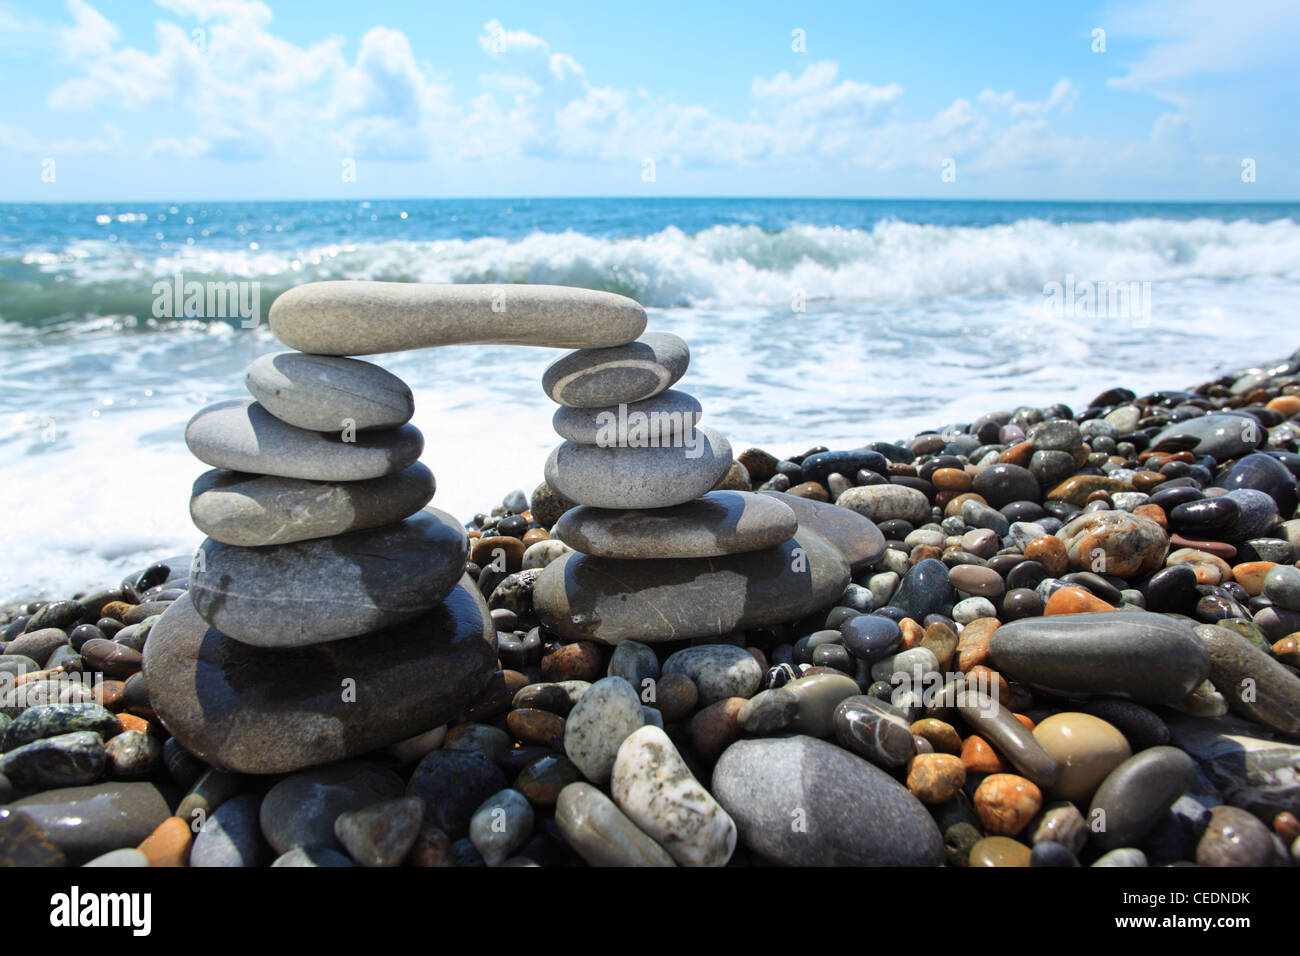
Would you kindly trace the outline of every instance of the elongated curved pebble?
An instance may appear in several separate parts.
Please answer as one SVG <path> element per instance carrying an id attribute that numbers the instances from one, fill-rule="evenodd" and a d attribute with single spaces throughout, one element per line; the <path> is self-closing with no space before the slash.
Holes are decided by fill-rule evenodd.
<path id="1" fill-rule="evenodd" d="M 1163 615 L 1140 611 L 1117 611 L 1022 619 L 1001 625 L 989 639 L 989 653 L 995 668 L 1007 676 L 1050 692 L 1073 696 L 1121 696 L 1143 703 L 1174 703 L 1189 695 L 1209 674 L 1209 657 L 1189 624 Z"/>
<path id="2" fill-rule="evenodd" d="M 878 865 L 937 866 L 946 858 L 940 830 L 923 804 L 887 773 L 841 747 L 809 737 L 797 736 L 736 741 L 721 755 L 713 771 L 712 786 L 716 798 L 736 822 L 742 843 L 770 861 L 796 866 Z"/>
<path id="3" fill-rule="evenodd" d="M 285 424 L 253 400 L 232 400 L 211 405 L 198 412 L 186 426 L 185 439 L 190 452 L 201 461 L 213 467 L 256 474 L 324 481 L 352 481 L 376 478 L 402 471 L 418 459 L 425 443 L 419 430 L 408 424 L 395 429 L 355 434 L 355 441 L 343 441 L 343 435 L 312 431 Z"/>
<path id="4" fill-rule="evenodd" d="M 269 326 L 279 341 L 298 351 L 330 355 L 365 355 L 457 344 L 497 344 L 571 348 L 606 348 L 633 342 L 645 329 L 646 313 L 633 299 L 607 292 L 562 286 L 511 284 L 432 284 L 368 281 L 330 280 L 299 285 L 278 297 L 269 309 Z"/>
<path id="5" fill-rule="evenodd" d="M 600 790 L 587 782 L 570 783 L 561 790 L 555 809 L 555 820 L 565 839 L 589 865 L 598 867 L 637 866 L 675 867 L 676 863 L 666 850 L 639 828 Z"/>
<path id="6" fill-rule="evenodd" d="M 1157 824 L 1171 805 L 1191 786 L 1196 774 L 1196 765 L 1192 758 L 1176 747 L 1159 746 L 1142 751 L 1126 760 L 1107 775 L 1094 794 L 1088 816 L 1092 830 L 1091 841 L 1104 850 L 1135 846 Z"/>
<path id="7" fill-rule="evenodd" d="M 218 469 L 203 473 L 194 484 L 189 505 L 191 518 L 198 529 L 220 543 L 244 547 L 260 547 L 328 537 L 398 522 L 422 509 L 432 498 L 437 485 L 429 468 L 418 462 L 397 473 L 363 481 L 329 482 L 271 476 L 258 476 Z"/>
<path id="8" fill-rule="evenodd" d="M 592 782 L 603 784 L 608 781 L 619 747 L 628 736 L 645 724 L 644 709 L 636 689 L 624 678 L 615 676 L 596 681 L 583 693 L 566 718 L 563 744 L 565 753 L 575 766 Z"/>
<path id="9" fill-rule="evenodd" d="M 817 534 L 805 530 L 777 547 L 723 557 L 674 560 L 618 560 L 592 557 L 573 552 L 561 556 L 542 569 L 533 588 L 533 607 L 545 628 L 563 637 L 615 644 L 627 639 L 650 643 L 718 635 L 785 622 L 830 606 L 849 583 L 849 568 L 842 555 Z"/>
<path id="10" fill-rule="evenodd" d="M 1202 624 L 1193 628 L 1209 655 L 1209 680 L 1225 699 L 1230 709 L 1289 735 L 1300 736 L 1300 679 L 1290 669 L 1237 633 L 1217 625 Z"/>
<path id="11" fill-rule="evenodd" d="M 930 504 L 925 494 L 915 489 L 901 485 L 882 484 L 852 487 L 843 492 L 836 500 L 836 506 L 850 510 L 876 522 L 890 519 L 899 519 L 917 524 L 927 521 L 930 515 Z"/>
<path id="12" fill-rule="evenodd" d="M 735 491 L 712 491 L 695 500 L 667 508 L 639 510 L 615 510 L 581 506 L 565 513 L 551 530 L 552 537 L 580 552 L 598 557 L 632 559 L 704 558 L 747 552 L 774 546 L 792 537 L 799 527 L 794 512 L 780 501 L 751 493 Z"/>
<path id="13" fill-rule="evenodd" d="M 687 370 L 690 357 L 688 343 L 672 333 L 649 333 L 632 342 L 611 348 L 584 349 L 564 355 L 551 364 L 543 373 L 542 386 L 548 397 L 559 404 L 579 408 L 593 408 L 639 402 L 657 395 L 672 386 Z"/>
<path id="14" fill-rule="evenodd" d="M 566 406 L 558 407 L 552 419 L 553 428 L 562 438 L 582 444 L 600 445 L 606 447 L 640 441 L 656 434 L 663 435 L 683 434 L 699 422 L 703 415 L 701 403 L 693 396 L 675 389 L 668 389 L 652 397 L 620 406 L 614 405 L 578 408 Z"/>
<path id="15" fill-rule="evenodd" d="M 578 504 L 611 509 L 660 508 L 682 504 L 708 493 L 725 475 L 731 464 L 731 446 L 725 437 L 706 426 L 698 426 L 676 447 L 626 447 L 606 448 L 566 441 L 552 451 L 545 464 L 545 480 L 560 495 Z"/>
<path id="16" fill-rule="evenodd" d="M 188 594 L 198 615 L 230 638 L 260 647 L 285 648 L 322 643 L 369 633 L 414 617 L 436 605 L 454 588 L 466 566 L 468 542 L 465 532 L 450 514 L 431 508 L 396 524 L 334 537 L 254 549 L 234 547 L 208 539 L 202 543 L 190 576 Z"/>
<path id="17" fill-rule="evenodd" d="M 737 837 L 736 825 L 728 814 L 692 774 L 666 733 L 658 727 L 644 726 L 629 736 L 619 748 L 611 778 L 611 793 L 616 804 L 638 827 L 666 849 L 680 866 L 724 866 L 734 851 Z"/>
<path id="18" fill-rule="evenodd" d="M 271 414 L 290 425 L 315 431 L 340 432 L 349 425 L 358 431 L 399 427 L 409 421 L 414 412 L 414 400 L 410 388 L 401 379 L 379 366 L 354 359 L 294 352 L 263 355 L 249 365 L 245 373 L 245 384 L 251 394 Z"/>
<path id="19" fill-rule="evenodd" d="M 884 536 L 871 520 L 853 512 L 831 504 L 769 490 L 760 493 L 785 503 L 794 512 L 801 528 L 811 529 L 823 537 L 842 553 L 855 573 L 876 563 L 888 549 Z"/>
<path id="20" fill-rule="evenodd" d="M 195 612 L 188 595 L 178 598 L 155 626 L 145 647 L 144 666 L 151 704 L 169 731 L 191 752 L 210 765 L 237 773 L 281 773 L 366 753 L 434 728 L 457 716 L 485 687 L 496 666 L 496 633 L 483 598 L 472 580 L 464 577 L 447 598 L 424 615 L 381 632 L 347 640 L 294 649 L 265 650 L 235 641 L 208 626 Z"/>
<path id="21" fill-rule="evenodd" d="M 981 692 L 963 689 L 956 695 L 958 712 L 974 732 L 990 742 L 1019 772 L 1039 786 L 1050 789 L 1056 782 L 1061 769 L 1058 763 L 1043 747 L 1028 728 L 994 698 Z"/>

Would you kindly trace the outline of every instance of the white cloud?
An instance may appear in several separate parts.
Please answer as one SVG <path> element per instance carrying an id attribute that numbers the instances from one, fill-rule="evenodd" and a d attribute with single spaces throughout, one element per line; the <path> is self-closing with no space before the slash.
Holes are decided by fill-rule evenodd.
<path id="1" fill-rule="evenodd" d="M 1114 38 L 1148 40 L 1146 51 L 1128 66 L 1124 74 L 1107 81 L 1111 87 L 1171 96 L 1181 80 L 1197 76 L 1214 75 L 1280 66 L 1289 69 L 1294 68 L 1296 47 L 1300 40 L 1300 5 L 1291 0 L 1257 0 L 1245 7 L 1216 0 L 1145 0 L 1114 5 L 1100 18 Z"/>
<path id="2" fill-rule="evenodd" d="M 156 157 L 250 160 L 280 156 L 452 162 L 553 158 L 639 165 L 647 158 L 671 167 L 724 167 L 814 160 L 875 170 L 931 170 L 951 156 L 967 171 L 1076 167 L 1089 156 L 1099 165 L 1130 154 L 1107 143 L 1056 133 L 1051 122 L 1074 107 L 1081 90 L 1064 76 L 1040 99 L 1020 99 L 1015 92 L 985 89 L 971 98 L 960 97 L 928 118 L 901 118 L 904 89 L 897 83 L 871 83 L 844 77 L 835 61 L 811 61 L 800 71 L 751 78 L 748 108 L 742 117 L 729 117 L 698 103 L 678 102 L 645 91 L 595 83 L 575 57 L 553 49 L 543 37 L 489 19 L 476 39 L 489 66 L 474 88 L 456 94 L 418 54 L 402 31 L 380 25 L 365 31 L 349 56 L 347 38 L 335 36 L 301 46 L 274 33 L 271 9 L 256 0 L 156 0 L 171 18 L 158 21 L 150 49 L 123 43 L 117 28 L 82 0 L 67 0 L 72 23 L 60 33 L 65 49 L 79 51 L 71 75 L 49 92 L 46 103 L 58 112 L 117 109 L 182 118 L 176 129 L 154 130 L 148 142 L 134 147 Z M 1186 141 L 1187 130 L 1178 113 L 1157 120 L 1146 149 L 1165 152 Z M 19 131 L 0 129 L 0 139 L 31 144 Z M 109 150 L 122 139 L 106 135 L 89 142 Z"/>

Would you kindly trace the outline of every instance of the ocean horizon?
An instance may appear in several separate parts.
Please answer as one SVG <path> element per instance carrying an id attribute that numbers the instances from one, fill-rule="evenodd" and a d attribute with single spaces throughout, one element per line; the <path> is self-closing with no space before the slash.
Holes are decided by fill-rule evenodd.
<path id="1" fill-rule="evenodd" d="M 0 517 L 12 531 L 0 562 L 0 600 L 55 596 L 109 582 L 159 556 L 188 552 L 200 541 L 186 511 L 191 482 L 205 469 L 184 448 L 184 423 L 205 404 L 242 395 L 242 371 L 256 356 L 280 349 L 265 324 L 274 297 L 294 285 L 322 279 L 561 284 L 618 292 L 644 304 L 655 329 L 678 333 L 690 342 L 693 362 L 680 386 L 702 399 L 706 422 L 728 435 L 737 453 L 752 444 L 790 455 L 816 443 L 845 448 L 970 419 L 993 409 L 1062 401 L 1079 408 L 1101 389 L 1120 384 L 1142 391 L 1190 385 L 1226 370 L 1273 361 L 1300 346 L 1294 303 L 1300 288 L 1300 203 L 1263 203 L 561 197 L 503 199 L 0 203 L 0 338 L 8 358 L 0 389 L 0 456 L 7 480 Z M 432 503 L 466 521 L 516 487 L 532 491 L 555 437 L 539 378 L 558 350 L 473 346 L 374 357 L 410 383 L 438 491 Z M 233 298 L 187 306 L 189 283 L 205 290 L 233 282 Z"/>

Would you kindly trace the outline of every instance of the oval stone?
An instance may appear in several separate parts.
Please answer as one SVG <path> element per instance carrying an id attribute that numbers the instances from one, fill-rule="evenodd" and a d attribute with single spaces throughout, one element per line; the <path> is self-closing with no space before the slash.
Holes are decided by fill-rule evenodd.
<path id="1" fill-rule="evenodd" d="M 836 507 L 845 508 L 876 522 L 897 518 L 915 524 L 927 521 L 930 515 L 930 504 L 925 494 L 918 490 L 901 485 L 881 484 L 852 487 L 843 492 L 835 501 Z"/>
<path id="2" fill-rule="evenodd" d="M 679 380 L 688 368 L 690 356 L 687 343 L 673 333 L 647 333 L 635 341 L 614 347 L 574 351 L 556 360 L 543 372 L 542 385 L 547 395 L 558 404 L 578 408 L 591 408 L 639 402 L 659 394 Z"/>
<path id="3" fill-rule="evenodd" d="M 690 502 L 666 508 L 646 510 L 616 510 L 581 506 L 566 512 L 552 528 L 552 536 L 583 554 L 611 558 L 704 558 L 747 552 L 774 546 L 794 536 L 799 524 L 792 509 L 768 496 L 736 491 L 714 491 Z"/>
<path id="4" fill-rule="evenodd" d="M 616 804 L 636 825 L 667 850 L 680 866 L 724 866 L 734 851 L 737 838 L 736 825 L 728 814 L 692 774 L 666 733 L 656 726 L 644 726 L 629 736 L 619 748 L 611 779 L 611 793 Z"/>
<path id="5" fill-rule="evenodd" d="M 1189 625 L 1175 619 L 1143 611 L 1119 611 L 1021 619 L 1002 625 L 989 639 L 989 653 L 996 669 L 1009 677 L 1064 696 L 1108 695 L 1126 697 L 1142 703 L 1168 703 L 1180 701 L 1194 690 L 1209 674 L 1208 654 Z"/>
<path id="6" fill-rule="evenodd" d="M 335 536 L 398 522 L 425 507 L 434 495 L 436 482 L 430 469 L 418 462 L 397 473 L 369 480 L 332 482 L 270 476 L 258 476 L 218 469 L 206 472 L 194 482 L 189 506 L 191 518 L 198 529 L 219 543 L 243 547 L 260 547 Z"/>
<path id="7" fill-rule="evenodd" d="M 601 784 L 608 782 L 619 747 L 628 736 L 646 723 L 640 697 L 631 684 L 624 677 L 605 677 L 592 684 L 572 708 L 565 723 L 563 743 L 565 753 L 576 767 L 591 781 Z"/>
<path id="8" fill-rule="evenodd" d="M 263 355 L 249 365 L 245 373 L 245 385 L 259 404 L 277 418 L 299 428 L 325 432 L 340 432 L 349 426 L 358 431 L 399 427 L 409 421 L 415 411 L 411 389 L 401 379 L 379 366 L 354 359 L 294 352 Z"/>
<path id="9" fill-rule="evenodd" d="M 533 590 L 534 609 L 547 629 L 565 638 L 597 640 L 612 644 L 628 639 L 649 643 L 719 635 L 790 621 L 832 605 L 849 581 L 849 568 L 843 556 L 816 533 L 802 529 L 791 539 L 775 547 L 736 555 L 671 561 L 606 559 L 571 553 L 560 556 L 541 570 Z"/>
<path id="10" fill-rule="evenodd" d="M 1091 841 L 1104 850 L 1135 846 L 1153 829 L 1176 799 L 1190 787 L 1196 775 L 1196 763 L 1184 751 L 1168 746 L 1158 746 L 1142 751 L 1120 764 L 1101 782 L 1092 799 L 1088 819 L 1103 824 L 1093 830 Z"/>
<path id="11" fill-rule="evenodd" d="M 345 442 L 343 435 L 302 429 L 285 423 L 252 400 L 232 400 L 211 405 L 196 413 L 186 426 L 185 439 L 190 452 L 201 461 L 213 467 L 235 471 L 321 481 L 349 481 L 376 478 L 402 471 L 417 460 L 423 449 L 423 437 L 417 428 L 408 424 L 395 429 L 358 433 Z"/>
<path id="12" fill-rule="evenodd" d="M 763 677 L 763 670 L 757 660 L 743 648 L 728 644 L 708 644 L 683 649 L 669 656 L 661 667 L 663 675 L 680 674 L 689 678 L 696 686 L 700 703 L 706 706 L 723 699 L 735 697 L 748 698 L 758 690 Z"/>
<path id="13" fill-rule="evenodd" d="M 659 394 L 640 401 L 616 405 L 581 408 L 562 406 L 556 410 L 552 420 L 553 428 L 562 438 L 582 444 L 596 445 L 625 444 L 642 430 L 662 434 L 665 427 L 670 431 L 679 425 L 686 429 L 698 424 L 703 414 L 699 401 L 693 395 L 674 389 L 667 389 Z"/>
<path id="14" fill-rule="evenodd" d="M 432 607 L 452 590 L 466 567 L 468 543 L 466 533 L 450 514 L 431 508 L 397 524 L 333 537 L 254 549 L 235 547 L 209 539 L 204 540 L 190 575 L 188 594 L 200 616 L 227 636 L 259 647 L 299 647 L 369 633 L 414 617 Z"/>
<path id="15" fill-rule="evenodd" d="M 1072 520 L 1058 531 L 1057 535 L 1065 544 L 1070 567 L 1077 570 L 1098 570 L 1107 575 L 1138 578 L 1151 574 L 1163 565 L 1169 546 L 1169 539 L 1164 530 L 1152 520 L 1122 511 L 1099 511 L 1084 514 Z"/>
<path id="16" fill-rule="evenodd" d="M 512 284 L 433 284 L 371 281 L 331 280 L 300 285 L 277 297 L 268 314 L 271 330 L 282 343 L 299 351 L 330 355 L 365 355 L 457 344 L 497 344 L 573 348 L 605 348 L 632 342 L 645 330 L 646 311 L 632 299 L 612 293 L 565 286 Z"/>
<path id="17" fill-rule="evenodd" d="M 278 854 L 286 853 L 295 846 L 321 847 L 340 852 L 342 847 L 335 835 L 335 821 L 340 814 L 402 796 L 404 782 L 393 771 L 373 763 L 350 760 L 300 771 L 281 779 L 268 790 L 258 809 L 261 833 Z"/>
<path id="18" fill-rule="evenodd" d="M 737 741 L 717 760 L 711 786 L 717 799 L 736 822 L 742 843 L 767 860 L 794 866 L 865 866 L 888 865 L 933 866 L 943 863 L 945 852 L 941 833 L 925 806 L 886 772 L 835 745 L 805 735 Z M 799 827 L 792 827 L 795 809 L 801 810 Z"/>
<path id="19" fill-rule="evenodd" d="M 178 598 L 155 626 L 145 649 L 144 666 L 152 706 L 170 732 L 190 751 L 210 765 L 241 773 L 281 773 L 362 754 L 401 741 L 449 721 L 476 698 L 494 672 L 496 635 L 484 600 L 472 581 L 464 577 L 449 596 L 426 614 L 384 631 L 348 640 L 293 649 L 265 650 L 232 640 L 207 625 L 194 610 L 188 596 Z M 355 698 L 344 701 L 344 679 L 355 681 Z"/>
<path id="20" fill-rule="evenodd" d="M 731 446 L 725 437 L 706 426 L 699 426 L 680 437 L 680 443 L 664 447 L 603 447 L 566 441 L 552 451 L 545 464 L 545 482 L 564 497 L 578 504 L 611 509 L 662 508 L 685 503 L 706 494 L 724 477 L 731 465 Z"/>
<path id="21" fill-rule="evenodd" d="M 1106 775 L 1132 754 L 1129 743 L 1116 727 L 1090 714 L 1070 712 L 1054 714 L 1040 722 L 1032 732 L 1034 738 L 1059 765 L 1060 772 L 1054 785 L 1050 786 L 1051 796 L 1080 804 L 1089 800 Z"/>

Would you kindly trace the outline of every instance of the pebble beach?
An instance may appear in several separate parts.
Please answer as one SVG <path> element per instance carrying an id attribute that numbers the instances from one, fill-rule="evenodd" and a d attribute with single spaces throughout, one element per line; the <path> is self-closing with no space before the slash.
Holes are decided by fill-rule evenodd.
<path id="1" fill-rule="evenodd" d="M 1087 406 L 1014 406 L 889 440 L 817 445 L 787 458 L 726 439 L 688 393 L 687 344 L 612 300 L 603 342 L 563 329 L 540 291 L 526 306 L 546 319 L 515 343 L 575 348 L 543 376 L 561 442 L 542 471 L 468 521 L 440 510 L 402 380 L 351 356 L 371 350 L 361 326 L 350 341 L 293 320 L 342 300 L 321 281 L 284 295 L 270 326 L 291 351 L 248 368 L 248 399 L 209 406 L 190 422 L 185 443 L 205 465 L 189 508 L 207 539 L 199 555 L 166 555 L 97 591 L 0 607 L 0 866 L 655 866 L 1244 867 L 1300 865 L 1300 353 L 1173 390 L 1102 380 Z M 703 420 L 690 453 L 667 468 L 640 447 L 600 448 L 597 412 L 618 403 Z M 293 391 L 325 368 L 347 375 L 371 401 L 347 455 L 303 436 L 335 426 L 318 397 Z M 382 343 L 383 350 L 488 340 L 461 321 Z M 348 507 L 302 517 L 296 483 L 342 482 Z M 281 432 L 295 471 L 266 471 L 267 445 L 239 441 Z M 291 519 L 257 523 L 279 506 Z"/>

